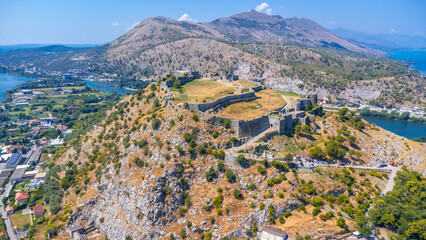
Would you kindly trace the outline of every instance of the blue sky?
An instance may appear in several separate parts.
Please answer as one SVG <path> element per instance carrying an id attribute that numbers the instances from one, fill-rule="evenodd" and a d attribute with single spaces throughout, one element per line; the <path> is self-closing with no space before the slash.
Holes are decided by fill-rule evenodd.
<path id="1" fill-rule="evenodd" d="M 184 1 L 170 0 L 31 0 L 0 0 L 0 45 L 30 43 L 74 43 L 95 44 L 108 42 L 118 37 L 127 31 L 132 25 L 149 17 L 162 16 L 178 19 L 187 14 L 184 18 L 204 22 L 256 8 L 260 11 L 285 17 L 303 17 L 311 19 L 328 28 L 334 28 L 338 27 L 372 33 L 404 34 L 426 36 L 426 0 L 268 0 L 264 1 L 242 0 L 188 0 Z"/>

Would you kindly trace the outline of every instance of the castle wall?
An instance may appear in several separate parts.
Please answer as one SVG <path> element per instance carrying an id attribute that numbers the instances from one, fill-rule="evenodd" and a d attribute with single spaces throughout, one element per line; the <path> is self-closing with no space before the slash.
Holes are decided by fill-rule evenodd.
<path id="1" fill-rule="evenodd" d="M 261 117 L 250 120 L 245 121 L 239 120 L 234 120 L 234 125 L 233 127 L 236 134 L 239 138 L 246 137 L 253 137 L 259 134 L 264 131 L 270 127 L 269 117 L 266 115 Z"/>
<path id="2" fill-rule="evenodd" d="M 258 98 L 255 94 L 255 92 L 247 92 L 249 93 L 245 93 L 239 94 L 226 96 L 216 100 L 212 102 L 206 103 L 197 104 L 193 103 L 188 103 L 190 110 L 199 111 L 205 112 L 207 110 L 213 108 L 225 107 L 232 104 L 245 101 L 250 101 L 254 100 Z"/>
<path id="3" fill-rule="evenodd" d="M 250 91 L 257 92 L 263 90 L 263 85 L 262 87 L 261 85 L 256 87 L 250 88 Z"/>

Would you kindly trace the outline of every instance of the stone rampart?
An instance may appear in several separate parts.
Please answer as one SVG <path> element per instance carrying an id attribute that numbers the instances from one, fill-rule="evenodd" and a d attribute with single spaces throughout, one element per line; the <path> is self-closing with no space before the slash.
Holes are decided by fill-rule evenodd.
<path id="1" fill-rule="evenodd" d="M 257 92 L 263 90 L 263 85 L 262 87 L 261 85 L 256 87 L 250 88 L 250 91 Z"/>
<path id="2" fill-rule="evenodd" d="M 258 98 L 255 94 L 255 92 L 247 92 L 249 93 L 245 93 L 239 94 L 226 96 L 209 103 L 202 103 L 198 104 L 194 103 L 188 103 L 189 109 L 195 111 L 199 111 L 204 112 L 210 109 L 224 108 L 225 107 L 232 104 L 245 101 L 250 101 L 254 100 Z"/>

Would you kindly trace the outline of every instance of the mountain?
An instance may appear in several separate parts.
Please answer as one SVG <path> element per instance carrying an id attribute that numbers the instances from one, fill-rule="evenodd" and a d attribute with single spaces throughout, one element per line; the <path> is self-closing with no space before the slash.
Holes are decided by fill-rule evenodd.
<path id="1" fill-rule="evenodd" d="M 219 41 L 233 43 L 247 43 L 254 42 L 274 44 L 297 44 L 310 47 L 330 47 L 340 49 L 345 49 L 353 52 L 370 54 L 375 55 L 382 55 L 383 53 L 346 40 L 330 32 L 316 23 L 308 19 L 290 18 L 286 19 L 276 15 L 272 16 L 255 11 L 250 11 L 230 16 L 232 17 L 217 19 L 211 22 L 201 23 L 179 21 L 163 17 L 158 17 L 146 19 L 122 36 L 103 47 L 108 57 L 118 57 L 145 51 L 158 45 L 189 38 L 207 38 Z"/>
<path id="2" fill-rule="evenodd" d="M 351 42 L 330 32 L 318 24 L 311 20 L 303 18 L 284 18 L 278 15 L 271 16 L 252 10 L 252 11 L 240 13 L 227 18 L 223 18 L 215 20 L 209 23 L 204 23 L 233 40 L 241 42 L 259 42 L 275 44 L 298 44 L 311 47 L 332 47 L 350 50 L 354 52 L 378 55 L 382 54 L 381 52 L 368 48 L 356 43 Z"/>
<path id="3" fill-rule="evenodd" d="M 373 34 L 350 30 L 342 28 L 336 28 L 334 29 L 328 29 L 332 32 L 336 34 L 345 38 L 372 48 L 381 50 L 382 51 L 388 51 L 405 49 L 409 49 L 426 48 L 426 38 L 419 36 L 414 36 L 398 34 Z"/>
<path id="4" fill-rule="evenodd" d="M 44 47 L 58 45 L 56 44 L 16 44 L 14 45 L 0 45 L 0 53 L 21 49 L 33 49 L 40 48 Z M 69 47 L 71 48 L 82 49 L 96 47 L 101 45 L 97 44 L 61 44 L 61 46 Z"/>
<path id="5" fill-rule="evenodd" d="M 374 101 L 374 105 L 422 103 L 424 98 L 421 93 L 424 88 L 420 74 L 413 73 L 402 63 L 382 57 L 385 53 L 365 46 L 357 42 L 348 40 L 329 31 L 313 21 L 302 18 L 286 18 L 276 15 L 272 16 L 254 11 L 249 11 L 203 23 L 179 21 L 164 17 L 148 18 L 115 40 L 102 46 L 88 49 L 71 49 L 55 47 L 9 51 L 0 55 L 0 66 L 17 74 L 24 72 L 28 67 L 52 76 L 61 72 L 81 72 L 90 73 L 101 79 L 106 75 L 128 87 L 135 87 L 142 79 L 157 79 L 178 70 L 197 71 L 204 75 L 223 77 L 229 74 L 238 75 L 240 78 L 260 82 L 271 88 L 302 93 L 313 92 L 318 93 L 320 97 L 331 97 L 336 100 L 342 98 L 356 98 L 365 101 Z M 47 49 L 56 49 L 53 53 Z M 393 84 L 397 88 L 389 88 Z M 382 79 L 386 84 L 381 83 Z"/>

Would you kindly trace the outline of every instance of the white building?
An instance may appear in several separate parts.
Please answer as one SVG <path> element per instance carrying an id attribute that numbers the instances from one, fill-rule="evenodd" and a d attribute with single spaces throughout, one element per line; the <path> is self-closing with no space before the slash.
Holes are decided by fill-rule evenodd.
<path id="1" fill-rule="evenodd" d="M 274 228 L 270 227 L 264 227 L 260 235 L 260 239 L 263 240 L 287 240 L 288 236 L 285 232 L 279 229 Z"/>

